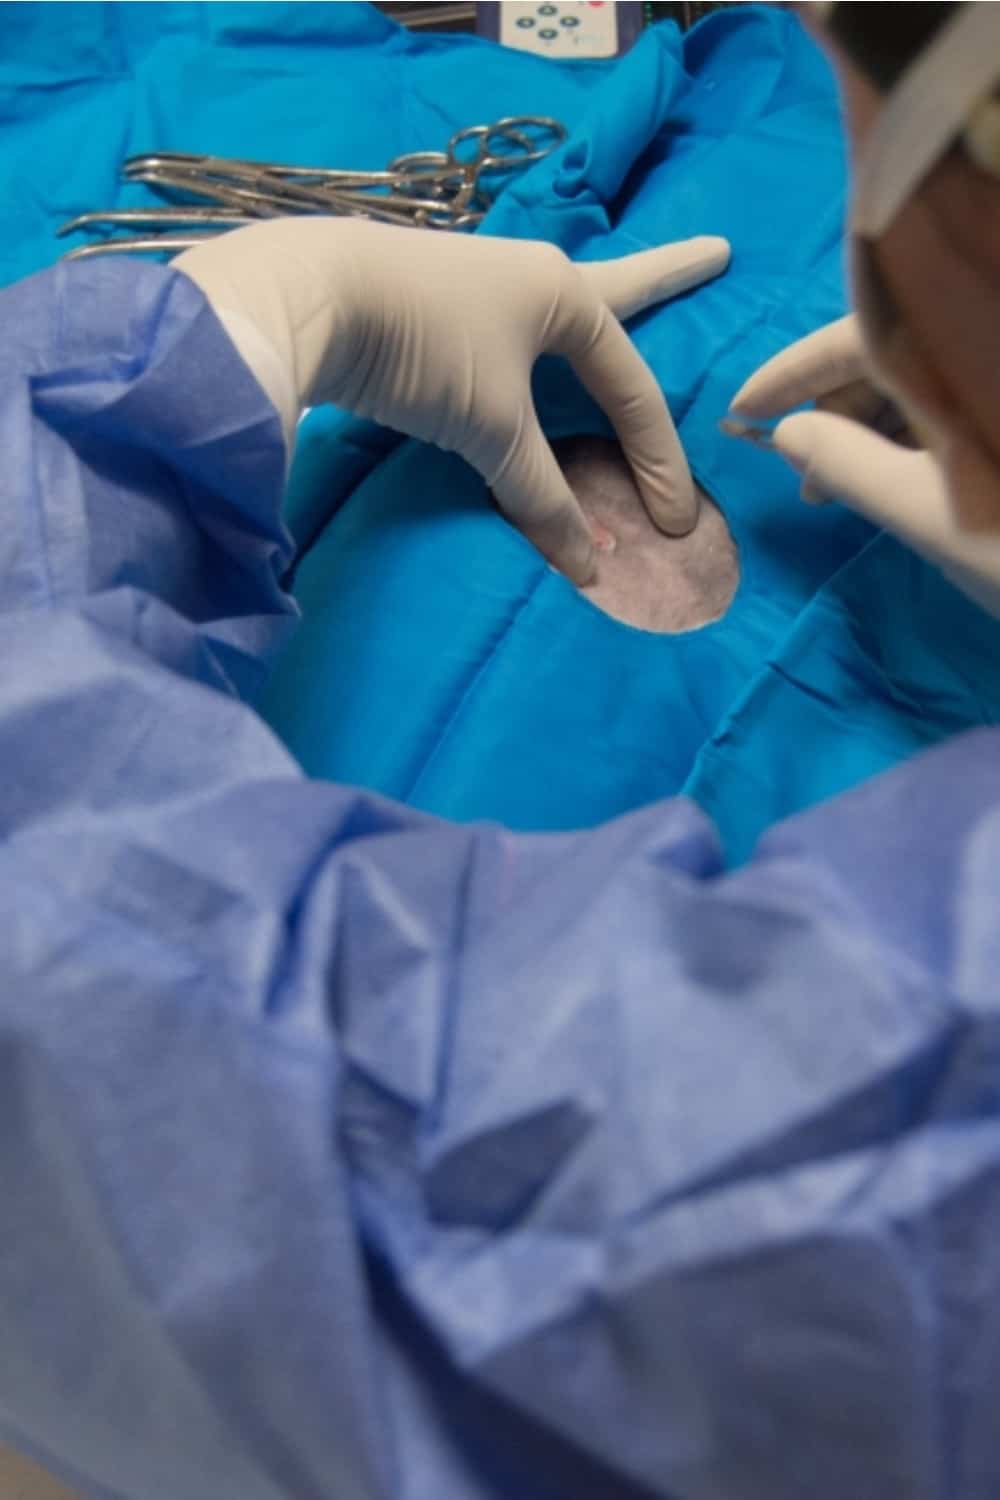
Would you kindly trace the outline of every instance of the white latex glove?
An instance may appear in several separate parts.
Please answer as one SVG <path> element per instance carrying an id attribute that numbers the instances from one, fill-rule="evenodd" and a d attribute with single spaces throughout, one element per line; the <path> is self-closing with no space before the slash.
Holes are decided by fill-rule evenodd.
<path id="1" fill-rule="evenodd" d="M 781 420 L 770 435 L 774 446 L 803 476 L 802 497 L 815 503 L 836 498 L 881 527 L 892 532 L 938 566 L 961 589 L 992 614 L 1000 616 L 1000 535 L 963 531 L 956 524 L 942 471 L 932 453 L 900 447 L 856 420 L 826 411 L 798 412 Z M 770 419 L 791 407 L 871 378 L 856 318 L 846 317 L 798 341 L 761 366 L 742 387 L 731 404 L 731 414 L 752 422 Z"/>
<path id="2" fill-rule="evenodd" d="M 543 436 L 531 398 L 530 371 L 542 352 L 566 355 L 582 382 L 612 420 L 653 522 L 666 533 L 687 533 L 697 520 L 697 501 L 684 455 L 661 391 L 617 320 L 717 275 L 729 262 L 729 246 L 723 239 L 702 237 L 608 262 L 574 265 L 556 247 L 536 242 L 460 236 L 345 219 L 316 217 L 277 220 L 237 230 L 183 253 L 173 264 L 202 287 L 244 358 L 281 412 L 290 447 L 298 414 L 305 406 L 326 401 L 462 455 L 483 475 L 506 514 L 555 565 L 581 584 L 593 575 L 596 559 L 591 531 Z"/>

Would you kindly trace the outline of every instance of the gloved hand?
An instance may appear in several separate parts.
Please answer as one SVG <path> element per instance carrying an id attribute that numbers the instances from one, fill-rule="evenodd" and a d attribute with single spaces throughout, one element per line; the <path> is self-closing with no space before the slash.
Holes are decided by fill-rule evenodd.
<path id="1" fill-rule="evenodd" d="M 780 421 L 771 435 L 774 446 L 803 476 L 802 498 L 817 503 L 835 498 L 897 536 L 934 563 L 960 588 L 990 613 L 1000 616 L 1000 535 L 963 531 L 957 526 L 941 467 L 930 452 L 900 447 L 861 422 L 827 411 L 796 412 Z M 729 414 L 754 422 L 772 418 L 791 407 L 868 383 L 874 388 L 856 318 L 846 317 L 791 345 L 759 368 L 734 397 Z M 888 403 L 870 402 L 870 414 L 881 421 Z"/>
<path id="2" fill-rule="evenodd" d="M 462 455 L 483 475 L 503 510 L 551 562 L 580 584 L 592 577 L 596 559 L 590 527 L 564 479 L 539 426 L 530 391 L 531 368 L 542 352 L 566 355 L 587 390 L 611 417 L 651 518 L 661 530 L 679 535 L 692 529 L 698 505 L 687 464 L 661 391 L 617 320 L 698 284 L 726 267 L 730 248 L 723 239 L 702 237 L 608 262 L 575 265 L 551 244 L 453 235 L 354 220 L 316 217 L 275 220 L 222 235 L 184 253 L 173 264 L 202 287 L 242 355 L 277 405 L 290 442 L 301 408 L 325 400 Z"/>

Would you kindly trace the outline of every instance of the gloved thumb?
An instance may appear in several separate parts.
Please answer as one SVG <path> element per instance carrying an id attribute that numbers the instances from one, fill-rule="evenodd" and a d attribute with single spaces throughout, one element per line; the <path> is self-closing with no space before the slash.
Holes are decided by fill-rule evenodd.
<path id="1" fill-rule="evenodd" d="M 597 556 L 589 523 L 562 473 L 532 409 L 525 415 L 519 434 L 499 473 L 492 477 L 491 486 L 496 501 L 515 526 L 527 536 L 552 565 L 582 587 L 591 581 L 596 570 Z"/>
<path id="2" fill-rule="evenodd" d="M 761 419 L 776 416 L 808 401 L 816 400 L 867 375 L 867 366 L 858 322 L 852 314 L 819 329 L 782 350 L 757 369 L 737 392 L 730 405 L 730 412 L 751 419 Z"/>
<path id="3" fill-rule="evenodd" d="M 682 293 L 721 273 L 728 266 L 731 252 L 729 242 L 717 236 L 701 236 L 661 246 L 608 261 L 576 262 L 576 267 L 593 293 L 605 304 L 619 320 L 625 320 L 643 309 Z"/>

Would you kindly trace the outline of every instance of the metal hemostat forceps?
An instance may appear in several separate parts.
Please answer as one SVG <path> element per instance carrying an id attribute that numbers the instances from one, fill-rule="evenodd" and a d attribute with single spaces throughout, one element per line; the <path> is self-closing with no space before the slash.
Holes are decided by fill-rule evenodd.
<path id="1" fill-rule="evenodd" d="M 191 247 L 224 230 L 273 217 L 303 214 L 344 215 L 430 229 L 471 230 L 479 225 L 508 176 L 546 157 L 567 138 L 567 130 L 558 120 L 542 115 L 519 115 L 456 131 L 443 151 L 416 151 L 397 156 L 381 171 L 329 169 L 176 152 L 150 153 L 127 158 L 121 171 L 125 181 L 144 183 L 203 202 L 90 212 L 75 217 L 56 232 L 60 236 L 81 230 L 144 229 L 148 234 L 110 237 L 70 250 L 65 260 L 104 254 L 141 251 L 174 252 Z"/>

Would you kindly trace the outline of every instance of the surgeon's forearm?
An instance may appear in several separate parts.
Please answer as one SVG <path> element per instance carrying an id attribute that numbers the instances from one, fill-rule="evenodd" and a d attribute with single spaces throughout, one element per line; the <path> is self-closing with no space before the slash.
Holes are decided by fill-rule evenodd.
<path id="1" fill-rule="evenodd" d="M 292 552 L 281 518 L 286 460 L 277 413 L 194 284 L 168 269 L 135 263 L 95 261 L 56 267 L 0 292 L 0 320 L 8 352 L 0 371 L 0 427 L 6 458 L 0 473 L 0 505 L 7 520 L 0 545 L 0 602 L 5 610 L 69 607 L 88 598 L 121 599 L 123 588 L 148 593 L 175 613 L 178 632 L 188 631 L 213 653 L 221 649 L 253 670 L 283 631 L 293 607 L 278 583 Z"/>

